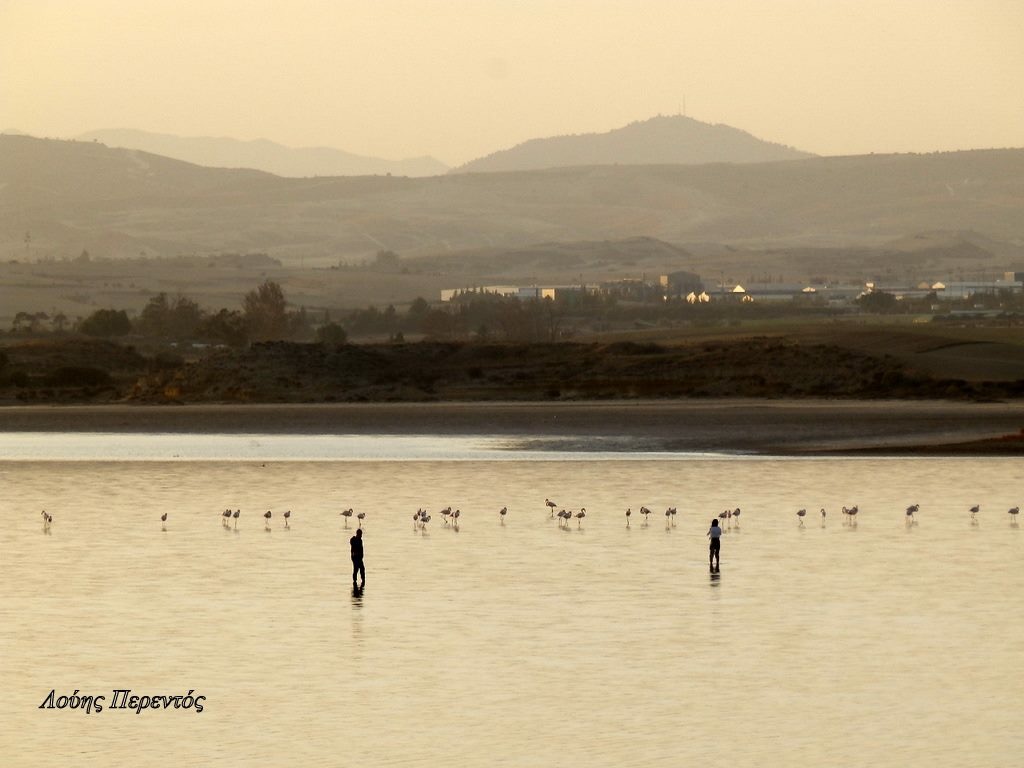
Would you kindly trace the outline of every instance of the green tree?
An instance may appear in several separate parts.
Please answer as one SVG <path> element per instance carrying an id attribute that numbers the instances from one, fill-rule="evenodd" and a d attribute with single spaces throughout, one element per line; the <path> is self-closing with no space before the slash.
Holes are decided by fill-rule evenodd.
<path id="1" fill-rule="evenodd" d="M 395 252 L 388 250 L 382 250 L 377 252 L 374 264 L 374 271 L 381 272 L 397 272 L 401 270 L 401 257 Z"/>
<path id="2" fill-rule="evenodd" d="M 20 332 L 25 329 L 25 327 L 30 326 L 32 319 L 32 314 L 24 311 L 20 311 L 16 313 L 13 321 L 12 330 L 14 333 Z"/>
<path id="3" fill-rule="evenodd" d="M 127 335 L 131 330 L 131 322 L 124 310 L 101 309 L 94 312 L 80 323 L 79 329 L 83 334 L 101 337 L 120 336 Z"/>
<path id="4" fill-rule="evenodd" d="M 285 295 L 279 283 L 268 280 L 244 296 L 243 305 L 244 316 L 249 327 L 250 338 L 257 341 L 280 339 L 285 337 L 288 330 Z"/>
<path id="5" fill-rule="evenodd" d="M 330 322 L 319 327 L 316 332 L 316 336 L 318 343 L 330 345 L 340 345 L 346 343 L 347 339 L 347 333 L 340 325 L 334 322 Z"/>
<path id="6" fill-rule="evenodd" d="M 167 294 L 162 292 L 149 300 L 139 315 L 138 327 L 141 334 L 148 336 L 161 337 L 165 336 L 168 317 L 170 312 L 170 306 Z"/>
<path id="7" fill-rule="evenodd" d="M 877 313 L 888 313 L 896 311 L 898 303 L 896 298 L 893 294 L 882 291 L 871 291 L 860 296 L 856 301 L 863 311 Z"/>
<path id="8" fill-rule="evenodd" d="M 203 312 L 195 301 L 181 295 L 170 300 L 165 292 L 151 298 L 140 314 L 138 326 L 140 332 L 153 337 L 182 339 L 192 337 L 203 318 Z"/>
<path id="9" fill-rule="evenodd" d="M 428 312 L 421 321 L 420 330 L 424 335 L 431 339 L 445 340 L 453 338 L 455 334 L 456 323 L 452 315 L 440 309 L 435 309 Z"/>
<path id="10" fill-rule="evenodd" d="M 415 328 L 418 327 L 423 318 L 430 311 L 430 305 L 423 297 L 417 297 L 410 305 L 407 311 L 406 318 L 410 326 Z"/>
<path id="11" fill-rule="evenodd" d="M 241 312 L 222 309 L 217 313 L 205 318 L 196 329 L 195 334 L 198 338 L 217 343 L 222 343 L 232 347 L 244 347 L 248 342 L 248 324 Z"/>
<path id="12" fill-rule="evenodd" d="M 309 341 L 314 335 L 311 321 L 305 307 L 301 307 L 298 311 L 287 314 L 288 334 L 288 338 L 299 341 Z"/>

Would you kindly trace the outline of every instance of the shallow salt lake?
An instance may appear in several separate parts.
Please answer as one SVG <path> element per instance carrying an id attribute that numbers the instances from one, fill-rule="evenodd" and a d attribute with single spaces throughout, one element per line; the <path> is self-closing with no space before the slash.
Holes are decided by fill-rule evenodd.
<path id="1" fill-rule="evenodd" d="M 616 442 L 595 453 L 477 438 L 136 435 L 38 435 L 0 434 L 0 521 L 0 674 L 0 751 L 5 766 L 151 764 L 279 766 L 396 765 L 686 765 L 704 761 L 731 766 L 1003 766 L 1018 763 L 1024 747 L 1017 711 L 1024 700 L 1024 538 L 1005 510 L 1024 501 L 1024 465 L 1013 459 L 796 459 L 638 452 Z M 142 694 L 206 696 L 203 712 L 106 710 L 99 714 L 38 708 L 51 690 L 109 696 L 120 687 Z M 337 514 L 348 506 L 365 513 L 366 590 L 352 594 L 347 543 L 356 526 Z M 705 531 L 716 512 L 739 506 L 743 515 L 723 536 L 721 573 L 708 574 Z M 545 498 L 588 515 L 566 528 L 550 517 Z M 449 505 L 462 511 L 459 529 L 444 525 L 438 511 Z M 426 532 L 414 528 L 412 514 L 421 506 L 433 514 Z M 242 509 L 237 528 L 220 522 L 225 507 Z M 857 525 L 845 525 L 838 509 L 858 504 Z M 904 507 L 919 502 L 917 525 L 906 525 Z M 678 506 L 675 525 L 666 525 L 664 509 Z M 654 510 L 647 525 L 636 513 L 642 504 Z M 40 509 L 55 517 L 44 532 Z M 966 510 L 981 503 L 976 525 Z M 810 512 L 801 528 L 795 511 Z"/>

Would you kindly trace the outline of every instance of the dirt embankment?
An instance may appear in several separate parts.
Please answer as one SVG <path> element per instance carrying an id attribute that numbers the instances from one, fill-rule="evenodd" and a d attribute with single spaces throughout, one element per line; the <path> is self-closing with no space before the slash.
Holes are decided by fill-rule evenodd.
<path id="1" fill-rule="evenodd" d="M 221 351 L 188 366 L 150 376 L 133 388 L 130 398 L 144 401 L 223 402 L 343 402 L 521 400 L 529 401 L 715 397 L 972 398 L 1008 397 L 1024 393 L 1018 384 L 971 383 L 908 374 L 900 361 L 826 345 L 804 345 L 764 338 L 676 347 L 633 343 L 532 345 L 432 343 L 335 347 L 278 343 L 256 345 L 242 352 Z"/>
<path id="2" fill-rule="evenodd" d="M 759 337 L 670 346 L 634 342 L 533 344 L 433 343 L 358 345 L 329 345 L 276 342 L 256 344 L 245 350 L 213 349 L 196 361 L 146 357 L 129 348 L 106 342 L 71 341 L 12 345 L 3 349 L 6 359 L 0 370 L 0 400 L 9 403 L 90 403 L 123 401 L 143 403 L 282 403 L 481 401 L 561 401 L 705 398 L 997 399 L 1024 396 L 1024 381 L 976 382 L 912 373 L 900 359 L 832 345 Z"/>

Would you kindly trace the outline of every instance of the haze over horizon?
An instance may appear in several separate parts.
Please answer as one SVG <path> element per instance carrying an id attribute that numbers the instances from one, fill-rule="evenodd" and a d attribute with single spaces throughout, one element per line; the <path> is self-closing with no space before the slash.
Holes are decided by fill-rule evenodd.
<path id="1" fill-rule="evenodd" d="M 267 139 L 292 147 L 326 146 L 380 158 L 433 157 L 454 166 L 534 138 L 607 131 L 659 114 L 684 113 L 704 122 L 729 124 L 763 139 L 823 155 L 910 152 L 1024 146 L 1024 102 L 1018 95 L 1024 75 L 1024 5 L 1006 0 L 971 2 L 836 2 L 732 0 L 725 2 L 498 2 L 387 0 L 373 4 L 313 2 L 284 6 L 223 0 L 132 5 L 106 0 L 65 3 L 4 0 L 0 3 L 0 71 L 5 72 L 0 128 L 67 139 L 95 129 L 120 127 L 185 136 L 228 136 L 242 140 Z"/>

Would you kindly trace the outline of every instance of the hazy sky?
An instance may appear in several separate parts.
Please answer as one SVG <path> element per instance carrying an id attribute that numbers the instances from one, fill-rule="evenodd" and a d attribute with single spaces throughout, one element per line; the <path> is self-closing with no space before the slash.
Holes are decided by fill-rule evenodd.
<path id="1" fill-rule="evenodd" d="M 453 165 L 538 136 L 607 130 L 658 114 L 686 113 L 702 121 L 727 123 L 766 139 L 825 154 L 1024 146 L 1024 0 L 327 0 L 323 2 L 291 0 L 0 0 L 0 128 L 65 138 L 97 128 L 127 127 L 167 133 L 267 138 L 293 146 L 327 145 L 391 159 L 429 154 Z"/>

